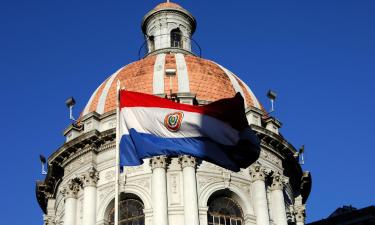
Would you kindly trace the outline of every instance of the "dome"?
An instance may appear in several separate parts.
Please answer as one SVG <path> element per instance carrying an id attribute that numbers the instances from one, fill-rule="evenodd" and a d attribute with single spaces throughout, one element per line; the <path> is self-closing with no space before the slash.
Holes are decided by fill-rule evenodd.
<path id="1" fill-rule="evenodd" d="M 196 21 L 190 13 L 176 4 L 168 2 L 157 6 L 144 17 L 142 26 L 147 52 L 143 59 L 129 64 L 121 68 L 99 85 L 89 99 L 78 122 L 73 122 L 64 130 L 65 142 L 48 157 L 46 178 L 42 181 L 37 181 L 35 190 L 37 199 L 44 213 L 43 217 L 45 225 L 60 224 L 68 225 L 83 224 L 92 225 L 96 224 L 107 225 L 115 222 L 115 195 L 118 200 L 119 224 L 169 225 L 190 225 L 227 223 L 236 224 L 304 224 L 305 212 L 305 204 L 311 189 L 311 176 L 309 172 L 303 171 L 299 163 L 300 153 L 278 132 L 282 125 L 276 118 L 261 116 L 266 113 L 252 91 L 239 77 L 215 62 L 195 56 L 192 37 L 196 26 Z M 120 128 L 115 111 L 117 103 L 117 81 L 128 90 L 165 97 L 174 94 L 181 103 L 203 105 L 216 100 L 233 97 L 239 91 L 245 99 L 246 114 L 250 127 L 261 140 L 259 157 L 253 165 L 238 172 L 234 172 L 211 163 L 188 155 L 166 155 L 162 151 L 160 156 L 145 158 L 142 165 L 121 167 L 124 171 L 118 174 L 118 164 Z M 232 111 L 233 118 L 238 116 Z M 209 144 L 204 148 L 212 148 Z"/>
<path id="2" fill-rule="evenodd" d="M 263 110 L 261 105 L 249 87 L 237 76 L 225 68 L 215 62 L 191 55 L 186 55 L 179 53 L 168 53 L 166 54 L 152 55 L 123 67 L 108 78 L 100 85 L 92 95 L 83 111 L 82 116 L 94 111 L 100 114 L 106 113 L 115 109 L 116 105 L 116 86 L 117 80 L 120 80 L 121 86 L 131 91 L 135 91 L 149 94 L 164 95 L 172 89 L 172 93 L 189 93 L 195 95 L 197 100 L 204 103 L 226 98 L 233 97 L 235 93 L 240 92 L 244 98 L 246 108 L 253 107 Z M 166 71 L 171 71 L 176 74 L 170 78 L 166 76 Z M 172 88 L 169 87 L 172 83 Z"/>

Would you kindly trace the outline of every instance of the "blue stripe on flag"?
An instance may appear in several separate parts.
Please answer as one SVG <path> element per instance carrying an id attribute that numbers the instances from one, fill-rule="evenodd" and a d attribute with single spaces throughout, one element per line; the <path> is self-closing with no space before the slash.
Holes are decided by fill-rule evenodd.
<path id="1" fill-rule="evenodd" d="M 162 138 L 151 134 L 139 133 L 134 129 L 129 129 L 129 135 L 122 136 L 120 144 L 120 162 L 121 166 L 132 166 L 141 165 L 143 162 L 142 158 L 148 158 L 153 156 L 162 155 L 174 156 L 185 155 L 190 155 L 213 163 L 233 171 L 239 171 L 243 165 L 249 165 L 259 157 L 259 151 L 255 148 L 249 148 L 248 142 L 245 149 L 239 145 L 231 146 L 222 145 L 206 137 L 182 138 Z"/>

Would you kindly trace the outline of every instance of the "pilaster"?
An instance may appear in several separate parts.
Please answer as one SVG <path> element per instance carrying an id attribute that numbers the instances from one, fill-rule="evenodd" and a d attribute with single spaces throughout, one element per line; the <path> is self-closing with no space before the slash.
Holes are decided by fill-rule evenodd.
<path id="1" fill-rule="evenodd" d="M 199 225 L 199 220 L 198 201 L 197 191 L 196 170 L 196 159 L 191 156 L 185 155 L 179 157 L 179 161 L 181 165 L 183 172 L 183 177 L 184 211 L 184 225 Z"/>

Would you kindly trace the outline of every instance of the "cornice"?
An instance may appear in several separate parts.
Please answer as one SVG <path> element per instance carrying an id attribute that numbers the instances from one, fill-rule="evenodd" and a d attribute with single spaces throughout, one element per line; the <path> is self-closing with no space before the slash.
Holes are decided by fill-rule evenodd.
<path id="1" fill-rule="evenodd" d="M 100 151 L 100 147 L 104 144 L 109 141 L 113 141 L 115 138 L 115 128 L 114 128 L 101 132 L 97 130 L 93 130 L 83 134 L 72 140 L 64 144 L 55 152 L 49 157 L 48 164 L 55 164 L 63 166 L 83 155 L 91 151 L 93 151 L 96 153 Z"/>

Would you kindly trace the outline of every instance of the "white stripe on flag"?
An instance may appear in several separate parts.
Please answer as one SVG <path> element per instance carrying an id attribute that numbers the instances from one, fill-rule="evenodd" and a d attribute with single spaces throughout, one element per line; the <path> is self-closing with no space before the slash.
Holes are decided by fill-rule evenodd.
<path id="1" fill-rule="evenodd" d="M 234 145 L 238 142 L 239 136 L 239 132 L 226 123 L 213 117 L 198 113 L 183 111 L 184 115 L 182 122 L 181 127 L 178 131 L 174 132 L 167 129 L 164 124 L 164 120 L 167 114 L 181 111 L 179 110 L 162 108 L 142 107 L 129 107 L 121 109 L 121 117 L 120 121 L 122 126 L 127 126 L 128 129 L 134 129 L 140 133 L 146 133 L 165 138 L 179 138 L 202 137 L 208 137 L 221 144 L 228 145 Z M 128 134 L 128 130 L 122 130 L 122 135 Z"/>

